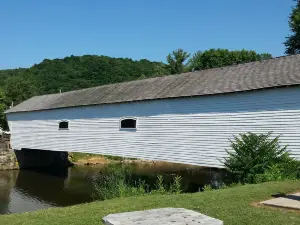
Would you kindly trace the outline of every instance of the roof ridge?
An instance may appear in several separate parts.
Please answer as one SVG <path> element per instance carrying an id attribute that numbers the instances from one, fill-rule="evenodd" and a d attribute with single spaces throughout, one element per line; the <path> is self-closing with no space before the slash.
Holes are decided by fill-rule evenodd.
<path id="1" fill-rule="evenodd" d="M 67 91 L 66 92 L 56 93 L 45 94 L 36 96 L 32 96 L 34 97 L 43 96 L 64 94 L 71 93 L 79 91 L 83 91 L 85 90 L 92 89 L 100 87 L 106 87 L 106 86 L 122 84 L 139 82 L 141 81 L 155 79 L 167 77 L 178 76 L 178 75 L 182 76 L 186 76 L 192 73 L 195 73 L 205 71 L 222 70 L 226 68 L 242 66 L 248 64 L 252 64 L 259 63 L 267 61 L 277 60 L 281 58 L 291 57 L 295 56 L 299 56 L 300 54 L 297 54 L 293 55 L 286 55 L 270 58 L 272 59 L 266 59 L 249 62 L 240 63 L 236 64 L 219 67 L 204 69 L 200 70 L 190 71 L 182 73 L 176 74 L 171 74 L 159 76 L 151 77 L 138 80 L 133 80 L 121 82 L 107 84 L 99 85 L 92 87 L 85 88 Z"/>
<path id="2" fill-rule="evenodd" d="M 71 107 L 87 105 L 94 105 L 149 100 L 197 96 L 206 95 L 221 94 L 270 88 L 296 85 L 300 85 L 300 54 L 288 55 L 277 57 L 270 59 L 256 61 L 197 71 L 173 75 L 158 76 L 140 80 L 135 80 L 103 85 L 60 93 L 54 93 L 46 95 L 35 96 L 5 112 L 7 113 L 14 112 L 44 110 L 50 109 Z"/>
<path id="3" fill-rule="evenodd" d="M 85 90 L 101 87 L 104 87 L 114 85 L 130 83 L 138 82 L 146 80 L 157 79 L 165 77 L 169 77 L 179 75 L 186 75 L 191 73 L 193 72 L 184 72 L 186 73 L 176 74 L 172 74 L 160 76 L 152 77 L 147 78 L 138 80 L 133 80 L 121 82 L 106 84 L 96 86 L 92 87 L 85 88 L 73 90 L 68 91 L 59 93 L 53 93 L 41 95 L 35 96 L 32 97 L 46 96 L 51 95 L 56 95 L 70 93 Z"/>

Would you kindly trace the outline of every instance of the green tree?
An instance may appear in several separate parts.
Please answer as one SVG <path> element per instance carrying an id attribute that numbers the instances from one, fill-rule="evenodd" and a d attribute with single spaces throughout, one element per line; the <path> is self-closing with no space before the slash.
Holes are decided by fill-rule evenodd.
<path id="1" fill-rule="evenodd" d="M 224 164 L 226 169 L 232 173 L 235 177 L 238 182 L 247 183 L 253 183 L 256 175 L 263 174 L 271 167 L 277 164 L 287 163 L 292 161 L 287 150 L 286 151 L 287 146 L 282 146 L 279 140 L 279 136 L 275 137 L 275 138 L 271 136 L 272 132 L 265 134 L 245 133 L 238 136 L 234 136 L 234 140 L 231 140 L 231 150 L 226 150 L 229 157 L 225 158 Z"/>
<path id="2" fill-rule="evenodd" d="M 105 56 L 89 55 L 85 55 L 83 56 L 72 56 L 61 59 L 56 59 L 52 60 L 46 59 L 30 68 L 24 68 L 4 70 L 0 70 L 0 87 L 2 87 L 9 104 L 13 101 L 15 105 L 35 95 L 55 93 L 59 93 L 60 89 L 64 92 L 79 89 L 97 86 L 107 84 L 134 80 L 169 74 L 169 71 L 165 64 L 161 62 L 152 62 L 146 59 L 135 61 L 129 58 L 114 58 Z"/>
<path id="3" fill-rule="evenodd" d="M 186 65 L 183 63 L 190 57 L 190 53 L 188 53 L 182 49 L 178 49 L 176 50 L 175 50 L 167 56 L 167 60 L 171 75 L 172 74 L 179 74 L 185 71 Z"/>
<path id="4" fill-rule="evenodd" d="M 37 94 L 37 89 L 31 81 L 20 76 L 11 76 L 6 80 L 5 91 L 6 96 L 10 99 L 9 100 L 14 102 L 14 104 L 17 104 Z"/>
<path id="5" fill-rule="evenodd" d="M 4 91 L 0 89 L 0 128 L 5 130 L 9 129 L 8 128 L 6 120 L 6 117 L 4 113 L 5 110 L 7 109 L 8 101 L 4 93 Z"/>
<path id="6" fill-rule="evenodd" d="M 159 64 L 161 65 L 157 65 L 154 69 L 154 76 L 160 76 L 169 74 L 169 72 L 167 66 L 163 64 Z"/>
<path id="7" fill-rule="evenodd" d="M 249 62 L 263 60 L 272 58 L 272 55 L 271 55 L 267 53 L 259 54 L 254 51 L 242 50 L 235 51 L 231 51 L 227 49 L 211 49 L 203 52 L 199 51 L 194 54 L 191 58 L 188 63 L 188 70 L 192 71 L 194 70 L 198 70 L 214 68 L 232 65 Z"/>
<path id="8" fill-rule="evenodd" d="M 288 54 L 296 54 L 300 53 L 300 0 L 295 0 L 296 2 L 296 6 L 293 8 L 289 18 L 289 24 L 290 30 L 292 33 L 291 35 L 287 37 L 287 39 L 284 44 L 285 44 L 286 48 L 285 53 Z"/>

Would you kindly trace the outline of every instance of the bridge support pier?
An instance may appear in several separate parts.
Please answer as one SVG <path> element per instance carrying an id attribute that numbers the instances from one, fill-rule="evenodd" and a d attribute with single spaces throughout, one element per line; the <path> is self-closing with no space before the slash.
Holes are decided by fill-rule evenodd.
<path id="1" fill-rule="evenodd" d="M 21 150 L 15 150 L 15 154 L 19 165 L 20 170 L 21 169 L 39 168 L 52 167 L 56 168 L 59 167 L 65 167 L 69 166 L 68 156 L 68 152 L 51 151 L 45 150 L 27 149 L 23 149 Z"/>

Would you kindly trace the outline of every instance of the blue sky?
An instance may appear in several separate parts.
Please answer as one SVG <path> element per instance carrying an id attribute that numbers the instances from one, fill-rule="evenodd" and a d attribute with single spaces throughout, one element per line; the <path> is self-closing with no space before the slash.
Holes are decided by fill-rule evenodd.
<path id="1" fill-rule="evenodd" d="M 23 67 L 29 67 L 46 59 L 61 58 L 71 55 L 95 54 L 116 57 L 128 57 L 134 59 L 146 58 L 150 60 L 165 61 L 166 55 L 174 49 L 181 48 L 189 52 L 211 48 L 246 49 L 270 53 L 275 56 L 283 55 L 285 37 L 289 34 L 288 17 L 294 4 L 294 0 L 215 0 L 211 1 L 205 0 L 106 0 L 50 0 L 46 1 L 36 0 L 19 1 L 15 0 L 1 0 L 0 5 L 0 69 Z"/>

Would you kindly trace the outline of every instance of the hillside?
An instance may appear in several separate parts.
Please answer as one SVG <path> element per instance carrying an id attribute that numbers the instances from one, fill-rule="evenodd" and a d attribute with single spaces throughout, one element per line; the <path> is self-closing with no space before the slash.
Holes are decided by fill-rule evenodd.
<path id="1" fill-rule="evenodd" d="M 50 60 L 46 59 L 30 68 L 26 69 L 23 68 L 10 70 L 0 70 L 0 88 L 5 93 L 7 103 L 12 101 L 16 104 L 26 99 L 35 95 L 54 93 L 61 91 L 67 91 L 79 89 L 113 83 L 133 80 L 168 74 L 164 64 L 159 62 L 154 62 L 144 59 L 137 61 L 127 58 L 113 58 L 105 56 L 87 55 L 83 56 L 72 56 L 61 59 Z"/>
<path id="2" fill-rule="evenodd" d="M 270 54 L 265 53 L 259 54 L 254 51 L 244 50 L 245 49 L 231 51 L 227 49 L 210 49 L 202 52 L 198 51 L 193 56 L 181 49 L 177 49 L 167 56 L 168 65 L 161 62 L 154 62 L 144 59 L 137 61 L 127 58 L 115 58 L 104 56 L 90 55 L 66 57 L 62 59 L 56 59 L 52 60 L 46 59 L 30 68 L 23 68 L 7 70 L 0 70 L 0 128 L 8 129 L 6 120 L 3 112 L 13 103 L 15 105 L 33 96 L 38 95 L 63 92 L 102 85 L 107 84 L 122 82 L 170 74 L 176 74 L 188 71 L 200 70 L 225 66 L 273 58 Z"/>

